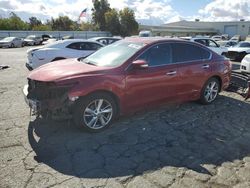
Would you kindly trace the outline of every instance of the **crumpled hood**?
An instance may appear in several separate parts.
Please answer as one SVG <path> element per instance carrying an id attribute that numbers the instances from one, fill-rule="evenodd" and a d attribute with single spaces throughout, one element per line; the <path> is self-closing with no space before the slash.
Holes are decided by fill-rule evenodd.
<path id="1" fill-rule="evenodd" d="M 33 80 L 42 81 L 48 82 L 53 81 L 61 80 L 86 74 L 90 75 L 93 74 L 98 74 L 103 73 L 104 70 L 111 69 L 108 67 L 103 67 L 91 65 L 85 64 L 87 63 L 80 62 L 76 59 L 65 59 L 67 60 L 62 60 L 46 64 L 32 71 L 31 72 L 28 77 L 29 78 Z"/>
<path id="2" fill-rule="evenodd" d="M 241 52 L 249 50 L 249 48 L 237 47 L 231 47 L 233 48 L 228 48 L 228 51 Z"/>

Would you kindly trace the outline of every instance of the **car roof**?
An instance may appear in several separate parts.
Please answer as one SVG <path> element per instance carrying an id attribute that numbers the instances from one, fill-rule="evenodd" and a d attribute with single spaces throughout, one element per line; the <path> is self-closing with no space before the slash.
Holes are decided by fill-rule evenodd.
<path id="1" fill-rule="evenodd" d="M 121 39 L 123 38 L 113 37 L 95 37 L 87 39 L 89 40 L 93 40 L 106 39 Z"/>
<path id="2" fill-rule="evenodd" d="M 205 39 L 214 40 L 212 38 L 204 37 L 194 37 L 190 39 L 195 39 L 193 40 L 198 39 Z"/>
<path id="3" fill-rule="evenodd" d="M 185 41 L 177 38 L 172 38 L 156 37 L 126 37 L 126 38 L 122 40 L 130 42 L 136 42 L 140 43 L 149 44 L 158 42 L 162 41 L 166 42 L 167 41 L 172 42 L 181 41 Z"/>

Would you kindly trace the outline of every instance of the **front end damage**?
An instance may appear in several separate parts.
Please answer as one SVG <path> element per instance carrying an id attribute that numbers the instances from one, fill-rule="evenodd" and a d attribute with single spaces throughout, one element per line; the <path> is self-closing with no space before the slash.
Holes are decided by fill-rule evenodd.
<path id="1" fill-rule="evenodd" d="M 71 118 L 71 114 L 70 110 L 72 105 L 73 105 L 73 102 L 69 100 L 68 96 L 68 92 L 72 86 L 70 85 L 59 86 L 52 82 L 44 82 L 28 79 L 28 85 L 25 86 L 23 90 L 25 101 L 29 106 L 30 107 L 31 115 L 42 116 L 43 118 L 62 119 L 67 119 Z"/>
<path id="2" fill-rule="evenodd" d="M 227 91 L 234 92 L 238 93 L 239 94 L 247 100 L 249 97 L 250 99 L 250 74 L 246 73 L 244 73 L 237 71 L 232 71 L 231 75 L 231 79 L 229 87 L 228 86 Z"/>

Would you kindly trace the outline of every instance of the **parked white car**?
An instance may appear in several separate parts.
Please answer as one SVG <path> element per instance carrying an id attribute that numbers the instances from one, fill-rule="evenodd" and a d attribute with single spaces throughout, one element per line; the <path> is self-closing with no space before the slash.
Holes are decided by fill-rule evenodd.
<path id="1" fill-rule="evenodd" d="M 194 41 L 192 42 L 197 42 L 206 46 L 215 52 L 220 55 L 224 55 L 225 56 L 227 54 L 228 50 L 226 47 L 223 47 L 219 45 L 213 40 L 209 38 L 203 37 L 192 38 L 182 37 L 182 39 L 187 40 Z"/>
<path id="2" fill-rule="evenodd" d="M 231 60 L 235 60 L 240 61 L 246 56 L 244 55 L 250 54 L 250 42 L 245 41 L 241 41 L 243 42 L 240 42 L 236 45 L 235 46 L 228 49 L 228 53 L 227 57 L 231 59 Z"/>
<path id="3" fill-rule="evenodd" d="M 223 40 L 223 37 L 220 35 L 214 35 L 216 36 L 212 36 L 211 39 L 215 40 L 213 41 L 218 41 Z"/>
<path id="4" fill-rule="evenodd" d="M 238 43 L 239 42 L 241 41 L 241 36 L 239 35 L 234 35 L 230 40 L 230 41 L 234 41 Z"/>
<path id="5" fill-rule="evenodd" d="M 226 48 L 232 47 L 238 44 L 236 43 L 238 42 L 233 41 L 223 40 L 219 41 L 216 41 L 216 43 L 220 45 L 222 47 L 228 47 Z"/>
<path id="6" fill-rule="evenodd" d="M 241 72 L 245 72 L 250 74 L 250 54 L 247 55 L 242 59 L 240 68 Z"/>
<path id="7" fill-rule="evenodd" d="M 45 45 L 53 43 L 57 41 L 57 39 L 55 38 L 51 38 L 47 40 L 42 42 L 43 45 Z"/>
<path id="8" fill-rule="evenodd" d="M 80 39 L 70 39 L 66 40 L 63 40 L 59 41 L 40 47 L 31 49 L 27 51 L 28 58 L 28 62 L 26 63 L 26 67 L 30 70 L 32 70 L 38 67 L 47 63 L 51 62 L 68 58 L 74 58 L 85 57 L 91 54 L 97 50 L 104 46 L 104 45 L 98 42 Z"/>
<path id="9" fill-rule="evenodd" d="M 8 48 L 13 47 L 11 48 L 16 47 L 20 47 L 24 46 L 24 41 L 22 39 L 15 37 L 7 37 L 1 40 L 0 41 L 0 47 L 6 47 Z"/>
<path id="10" fill-rule="evenodd" d="M 24 40 L 25 44 L 25 45 L 29 45 L 32 46 L 42 44 L 42 38 L 38 36 L 32 35 L 27 36 Z"/>

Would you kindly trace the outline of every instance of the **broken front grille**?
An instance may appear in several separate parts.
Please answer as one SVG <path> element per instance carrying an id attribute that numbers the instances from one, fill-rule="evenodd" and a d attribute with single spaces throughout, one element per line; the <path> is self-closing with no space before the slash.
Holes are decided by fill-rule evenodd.
<path id="1" fill-rule="evenodd" d="M 61 97 L 68 91 L 69 87 L 58 87 L 52 82 L 45 82 L 37 81 L 29 79 L 28 82 L 28 96 L 26 96 L 30 99 L 35 99 L 40 101 L 41 100 L 56 99 Z"/>

